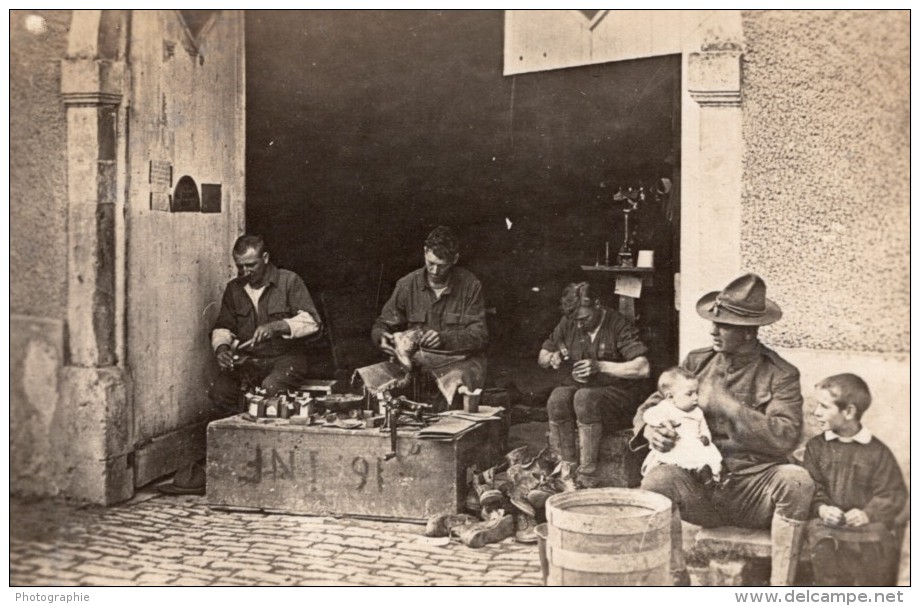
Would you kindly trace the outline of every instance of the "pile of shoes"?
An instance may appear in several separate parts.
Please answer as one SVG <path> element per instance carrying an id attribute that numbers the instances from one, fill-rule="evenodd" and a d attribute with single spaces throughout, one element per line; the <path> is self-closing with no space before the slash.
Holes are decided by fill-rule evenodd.
<path id="1" fill-rule="evenodd" d="M 429 519 L 425 535 L 431 537 L 456 536 L 467 546 L 477 548 L 486 544 L 498 542 L 512 536 L 519 543 L 536 543 L 538 539 L 535 531 L 536 525 L 545 521 L 545 502 L 553 494 L 575 490 L 574 464 L 562 462 L 546 448 L 532 457 L 525 446 L 508 452 L 503 463 L 482 472 L 472 471 L 466 502 L 467 509 L 476 514 L 440 514 Z"/>

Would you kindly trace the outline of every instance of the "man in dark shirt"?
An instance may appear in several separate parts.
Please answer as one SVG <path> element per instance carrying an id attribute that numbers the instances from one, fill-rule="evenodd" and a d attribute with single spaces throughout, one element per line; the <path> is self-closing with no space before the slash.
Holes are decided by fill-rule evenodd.
<path id="1" fill-rule="evenodd" d="M 773 542 L 771 585 L 789 585 L 793 580 L 804 528 L 815 486 L 804 468 L 789 463 L 789 456 L 800 439 L 803 416 L 799 370 L 759 342 L 758 327 L 775 322 L 783 315 L 779 307 L 765 296 L 766 286 L 760 277 L 749 273 L 731 282 L 724 290 L 704 295 L 697 304 L 698 315 L 711 322 L 712 346 L 691 351 L 680 366 L 696 375 L 700 383 L 699 402 L 729 476 L 729 482 L 719 490 L 707 490 L 696 476 L 676 465 L 662 465 L 648 471 L 641 488 L 665 495 L 672 500 L 684 520 L 705 526 L 733 525 L 750 528 L 770 528 Z M 673 448 L 677 435 L 670 426 L 648 426 L 642 418 L 643 412 L 663 398 L 656 392 L 640 407 L 635 418 L 633 448 L 645 447 L 645 439 L 651 447 L 664 453 Z M 685 569 L 680 551 L 675 551 L 672 571 L 679 574 Z M 680 537 L 680 523 L 672 525 L 672 536 Z"/>
<path id="2" fill-rule="evenodd" d="M 270 261 L 261 236 L 245 235 L 237 239 L 232 252 L 239 276 L 228 283 L 223 296 L 221 308 L 211 334 L 211 344 L 220 370 L 209 391 L 210 400 L 224 413 L 234 414 L 242 412 L 241 382 L 250 387 L 260 386 L 271 396 L 301 385 L 308 371 L 308 363 L 304 346 L 304 341 L 321 333 L 320 319 L 306 286 L 295 273 L 275 267 Z M 202 461 L 181 467 L 176 473 L 172 483 L 160 486 L 159 490 L 167 494 L 204 494 L 206 479 Z"/>
<path id="3" fill-rule="evenodd" d="M 306 286 L 297 274 L 273 265 L 261 237 L 245 235 L 239 238 L 233 247 L 233 258 L 240 275 L 227 285 L 218 317 L 211 335 L 211 344 L 221 371 L 208 394 L 216 405 L 229 412 L 240 412 L 240 382 L 244 381 L 253 386 L 262 386 L 270 397 L 300 386 L 306 377 L 308 365 L 304 344 L 310 337 L 319 335 L 321 331 L 320 319 Z"/>
<path id="4" fill-rule="evenodd" d="M 452 397 L 461 384 L 471 390 L 482 388 L 485 379 L 486 361 L 484 352 L 489 340 L 481 282 L 468 270 L 455 266 L 459 258 L 459 243 L 450 228 L 441 226 L 433 230 L 426 239 L 423 252 L 425 265 L 400 279 L 372 328 L 372 339 L 387 355 L 396 356 L 394 332 L 414 329 L 420 331 L 420 355 L 415 356 L 423 370 L 432 372 L 438 380 L 441 391 L 450 407 Z"/>
<path id="5" fill-rule="evenodd" d="M 550 336 L 544 342 L 538 356 L 538 364 L 543 368 L 558 369 L 565 365 L 565 376 L 561 385 L 553 390 L 547 403 L 551 445 L 563 461 L 578 464 L 576 482 L 583 487 L 592 487 L 597 485 L 596 468 L 604 424 L 619 424 L 633 413 L 638 402 L 634 388 L 635 380 L 649 377 L 649 363 L 646 357 L 647 347 L 640 341 L 636 327 L 614 310 L 600 305 L 599 300 L 591 294 L 590 286 L 585 282 L 568 285 L 561 299 L 562 318 Z M 581 448 L 576 448 L 576 422 L 578 442 Z"/>

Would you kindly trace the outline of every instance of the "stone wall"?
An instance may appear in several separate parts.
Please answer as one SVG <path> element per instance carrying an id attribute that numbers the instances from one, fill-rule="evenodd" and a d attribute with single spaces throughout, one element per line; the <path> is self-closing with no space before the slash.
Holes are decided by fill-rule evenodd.
<path id="1" fill-rule="evenodd" d="M 61 59 L 65 54 L 71 11 L 16 11 L 10 15 L 10 256 L 10 491 L 19 494 L 57 494 L 61 485 L 53 455 L 58 437 L 55 427 L 64 355 L 64 318 L 66 311 L 67 250 L 66 117 L 59 97 L 61 85 Z"/>
<path id="2" fill-rule="evenodd" d="M 768 294 L 785 310 L 783 320 L 764 329 L 761 336 L 801 370 L 807 413 L 814 409 L 813 384 L 827 376 L 847 371 L 862 375 L 874 394 L 873 404 L 864 419 L 867 426 L 893 450 L 908 480 L 910 460 L 909 395 L 910 309 L 909 136 L 910 98 L 909 13 L 892 11 L 744 11 L 743 116 L 744 136 L 741 243 L 743 268 L 761 274 L 768 282 Z M 806 417 L 807 430 L 814 434 L 813 417 Z"/>
<path id="3" fill-rule="evenodd" d="M 742 252 L 744 268 L 764 275 L 772 297 L 784 307 L 784 320 L 763 332 L 775 346 L 865 352 L 909 352 L 909 215 L 910 25 L 908 12 L 878 11 L 752 11 L 743 13 L 745 44 L 743 71 L 744 178 L 742 200 Z"/>
<path id="4" fill-rule="evenodd" d="M 60 99 L 60 61 L 66 50 L 71 11 L 17 11 L 10 13 L 10 113 L 15 118 L 10 120 L 10 309 L 12 313 L 48 318 L 62 318 L 65 312 L 66 288 L 66 229 L 67 207 L 65 142 L 66 138 L 66 118 Z"/>

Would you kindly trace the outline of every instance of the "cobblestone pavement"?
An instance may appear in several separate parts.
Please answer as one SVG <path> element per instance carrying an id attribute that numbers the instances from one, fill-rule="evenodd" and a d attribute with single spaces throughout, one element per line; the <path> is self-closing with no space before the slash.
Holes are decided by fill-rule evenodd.
<path id="1" fill-rule="evenodd" d="M 478 549 L 468 548 L 454 539 L 444 547 L 422 542 L 422 525 L 335 518 L 211 510 L 203 497 L 140 493 L 131 503 L 109 507 L 78 507 L 51 500 L 29 501 L 10 499 L 10 585 L 15 586 L 146 586 L 267 586 L 294 585 L 423 586 L 541 585 L 537 546 L 517 544 L 510 539 Z"/>

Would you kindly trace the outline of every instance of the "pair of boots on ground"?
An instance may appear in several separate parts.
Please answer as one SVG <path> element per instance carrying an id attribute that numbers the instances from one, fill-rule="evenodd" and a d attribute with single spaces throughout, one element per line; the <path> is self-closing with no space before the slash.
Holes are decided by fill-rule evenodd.
<path id="1" fill-rule="evenodd" d="M 576 489 L 569 472 L 569 466 L 559 463 L 558 458 L 545 448 L 535 456 L 529 456 L 527 446 L 513 450 L 507 454 L 504 462 L 481 473 L 473 472 L 465 506 L 470 511 L 478 513 L 478 517 L 467 514 L 444 514 L 435 516 L 429 520 L 425 535 L 430 536 L 448 536 L 454 533 L 466 546 L 479 547 L 513 536 L 518 543 L 537 543 L 536 524 L 545 520 L 544 508 L 546 500 L 555 493 Z"/>
<path id="2" fill-rule="evenodd" d="M 593 488 L 598 486 L 599 481 L 597 470 L 601 442 L 603 435 L 603 423 L 576 423 L 573 419 L 564 421 L 549 421 L 549 438 L 551 447 L 563 461 L 572 465 L 576 470 L 575 481 L 578 488 Z"/>
<path id="3" fill-rule="evenodd" d="M 793 586 L 795 579 L 799 557 L 804 538 L 807 522 L 789 519 L 774 513 L 771 523 L 771 567 L 770 586 Z M 672 580 L 675 586 L 690 586 L 690 580 L 683 551 L 682 524 L 678 508 L 673 506 L 671 520 L 671 557 L 670 564 Z"/>

